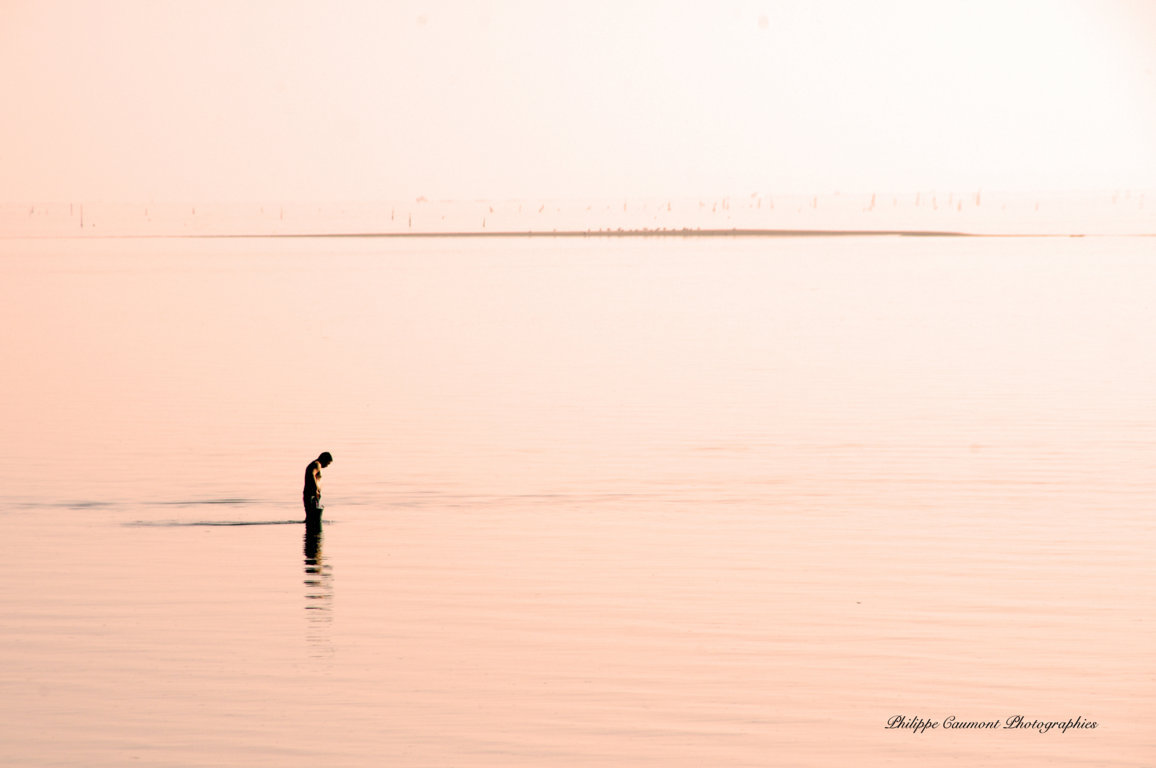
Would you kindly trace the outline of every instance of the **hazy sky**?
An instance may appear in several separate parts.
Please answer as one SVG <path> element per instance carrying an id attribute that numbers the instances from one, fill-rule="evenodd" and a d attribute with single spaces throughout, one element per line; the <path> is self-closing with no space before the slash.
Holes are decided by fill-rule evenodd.
<path id="1" fill-rule="evenodd" d="M 1145 0 L 624 0 L 584 3 L 543 0 L 291 2 L 287 0 L 0 0 L 0 201 L 341 201 L 434 198 L 685 196 L 813 191 L 1156 188 L 1156 3 Z"/>

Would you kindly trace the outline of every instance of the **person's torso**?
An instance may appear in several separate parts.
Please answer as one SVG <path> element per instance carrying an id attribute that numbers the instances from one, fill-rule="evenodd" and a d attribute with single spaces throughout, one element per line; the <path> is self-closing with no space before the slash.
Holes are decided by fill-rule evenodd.
<path id="1" fill-rule="evenodd" d="M 318 481 L 321 475 L 320 468 L 317 461 L 313 461 L 306 467 L 303 495 L 308 497 L 318 495 Z"/>

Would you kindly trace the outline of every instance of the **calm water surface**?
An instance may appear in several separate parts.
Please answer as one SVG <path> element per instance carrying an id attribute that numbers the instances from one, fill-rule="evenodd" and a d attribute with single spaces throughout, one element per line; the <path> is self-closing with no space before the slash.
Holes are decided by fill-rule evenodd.
<path id="1" fill-rule="evenodd" d="M 1156 763 L 1156 582 L 1150 560 L 1156 542 L 1155 241 L 1151 239 L 595 239 L 583 240 L 0 240 L 1 494 L 6 553 L 0 619 L 0 763 L 23 766 L 845 766 L 1150 766 Z M 1095 730 L 887 731 L 891 716 L 1096 721 Z M 317 539 L 302 530 L 299 492 L 305 464 L 323 449 L 336 456 L 325 476 L 327 526 Z"/>

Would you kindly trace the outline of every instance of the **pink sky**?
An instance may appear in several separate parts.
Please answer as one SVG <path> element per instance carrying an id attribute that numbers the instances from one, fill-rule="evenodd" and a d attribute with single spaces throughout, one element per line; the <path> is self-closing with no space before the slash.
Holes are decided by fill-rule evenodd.
<path id="1" fill-rule="evenodd" d="M 603 197 L 932 189 L 1079 190 L 1156 187 L 1156 7 L 1141 0 L 880 0 L 739 0 L 732 2 L 413 2 L 253 2 L 0 0 L 0 100 L 7 106 L 0 130 L 0 201 L 364 201 L 414 198 Z"/>

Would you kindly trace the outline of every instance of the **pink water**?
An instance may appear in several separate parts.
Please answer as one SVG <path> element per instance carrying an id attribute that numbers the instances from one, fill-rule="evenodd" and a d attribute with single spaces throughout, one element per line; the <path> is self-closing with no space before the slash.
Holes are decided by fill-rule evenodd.
<path id="1" fill-rule="evenodd" d="M 0 240 L 0 347 L 5 363 L 0 403 L 0 517 L 5 527 L 5 589 L 0 592 L 0 762 L 20 766 L 705 766 L 1149 766 L 1156 762 L 1154 507 L 1156 496 L 1155 240 L 1147 239 L 819 239 L 543 240 Z M 303 466 L 323 449 L 336 456 L 325 477 L 327 523 L 314 556 L 299 524 Z M 942 720 L 1089 719 L 1096 729 L 886 730 L 892 715 Z"/>

